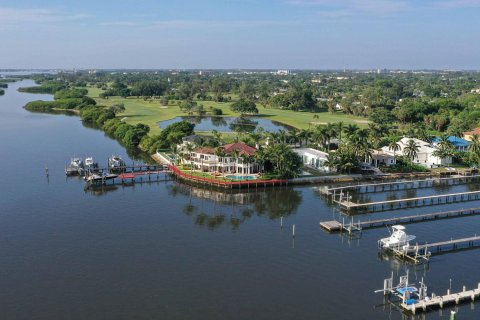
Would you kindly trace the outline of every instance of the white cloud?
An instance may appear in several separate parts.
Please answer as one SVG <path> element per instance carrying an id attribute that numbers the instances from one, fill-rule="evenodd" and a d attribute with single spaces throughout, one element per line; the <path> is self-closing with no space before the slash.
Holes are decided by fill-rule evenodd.
<path id="1" fill-rule="evenodd" d="M 319 9 L 321 14 L 324 15 L 333 17 L 338 16 L 346 16 L 359 14 L 388 15 L 408 10 L 410 6 L 409 2 L 405 0 L 361 0 L 363 1 L 355 0 L 289 0 L 287 3 L 298 6 L 315 7 Z"/>
<path id="2" fill-rule="evenodd" d="M 247 20 L 225 21 L 199 20 L 155 20 L 157 21 L 143 22 L 141 23 L 133 21 L 107 22 L 101 23 L 100 26 L 127 27 L 133 27 L 164 30 L 171 29 L 181 29 L 204 28 L 226 28 L 230 27 L 235 28 L 261 27 L 276 26 L 284 26 L 297 24 L 296 22 L 267 20 Z"/>
<path id="3" fill-rule="evenodd" d="M 446 8 L 463 8 L 480 7 L 480 0 L 447 0 L 443 1 L 438 1 L 438 6 Z"/>
<path id="4" fill-rule="evenodd" d="M 29 23 L 47 23 L 79 20 L 87 17 L 87 15 L 81 14 L 70 14 L 59 12 L 54 11 L 49 9 L 30 9 L 10 8 L 0 7 L 0 20 L 2 25 L 7 25 Z"/>

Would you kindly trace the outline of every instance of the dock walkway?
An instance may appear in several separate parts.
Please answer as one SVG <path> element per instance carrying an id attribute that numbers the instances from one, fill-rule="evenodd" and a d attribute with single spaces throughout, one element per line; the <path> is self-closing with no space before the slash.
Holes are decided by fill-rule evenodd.
<path id="1" fill-rule="evenodd" d="M 443 308 L 444 305 L 451 304 L 458 304 L 465 301 L 474 301 L 480 294 L 480 284 L 479 282 L 477 289 L 467 290 L 464 285 L 462 291 L 457 293 L 451 293 L 449 289 L 446 295 L 432 295 L 431 298 L 418 301 L 416 303 L 410 304 L 403 302 L 400 305 L 403 309 L 415 314 L 417 310 L 427 311 L 427 309 L 439 308 Z"/>
<path id="2" fill-rule="evenodd" d="M 354 222 L 352 221 L 348 223 L 342 222 L 336 220 L 328 221 L 321 221 L 320 226 L 330 232 L 340 231 L 344 230 L 350 232 L 356 230 L 361 230 L 381 227 L 399 224 L 405 224 L 425 222 L 435 220 L 472 216 L 480 214 L 480 207 L 473 208 L 447 211 L 424 214 L 420 214 L 405 216 L 381 219 L 370 220 Z"/>
<path id="3" fill-rule="evenodd" d="M 462 250 L 477 247 L 480 245 L 480 236 L 475 235 L 475 236 L 431 243 L 427 243 L 422 245 L 407 246 L 395 248 L 384 248 L 394 253 L 397 258 L 408 260 L 416 264 L 420 263 L 424 261 L 428 262 L 429 259 L 432 254 L 436 254 L 450 252 L 458 250 Z"/>
<path id="4" fill-rule="evenodd" d="M 334 200 L 341 208 L 348 211 L 353 210 L 363 210 L 363 212 L 370 212 L 401 209 L 413 207 L 417 207 L 431 205 L 437 205 L 450 203 L 464 201 L 474 201 L 480 199 L 480 191 L 472 191 L 466 192 L 448 194 L 444 194 L 411 198 L 400 199 L 361 203 L 356 203 L 349 200 Z"/>
<path id="5" fill-rule="evenodd" d="M 393 191 L 410 189 L 429 188 L 435 186 L 435 184 L 442 185 L 451 185 L 467 183 L 470 180 L 480 180 L 480 175 L 472 175 L 470 176 L 459 176 L 439 178 L 409 180 L 389 182 L 384 182 L 364 184 L 359 184 L 330 188 L 325 189 L 324 193 L 328 195 L 337 195 L 342 192 L 356 190 L 365 193 L 371 193 L 389 191 Z"/>

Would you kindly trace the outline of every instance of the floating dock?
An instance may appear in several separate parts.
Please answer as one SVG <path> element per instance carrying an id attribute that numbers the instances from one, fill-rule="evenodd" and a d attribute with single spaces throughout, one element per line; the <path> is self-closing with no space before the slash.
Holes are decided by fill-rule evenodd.
<path id="1" fill-rule="evenodd" d="M 428 221 L 472 216 L 480 214 L 480 207 L 473 208 L 447 211 L 424 214 L 420 214 L 405 216 L 390 218 L 371 220 L 353 222 L 353 218 L 348 224 L 344 221 L 341 222 L 336 220 L 328 221 L 321 221 L 320 226 L 329 232 L 344 231 L 352 232 L 353 231 L 360 231 L 365 229 L 376 228 L 398 224 L 406 224 L 426 222 Z"/>

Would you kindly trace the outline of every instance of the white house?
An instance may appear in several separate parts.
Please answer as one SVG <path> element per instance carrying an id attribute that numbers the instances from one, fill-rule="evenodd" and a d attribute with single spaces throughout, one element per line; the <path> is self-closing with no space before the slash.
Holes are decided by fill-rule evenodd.
<path id="1" fill-rule="evenodd" d="M 309 148 L 294 148 L 293 151 L 297 153 L 301 157 L 304 164 L 320 171 L 328 172 L 331 170 L 323 164 L 327 159 L 328 153 L 323 152 L 315 149 Z"/>
<path id="2" fill-rule="evenodd" d="M 387 153 L 383 150 L 374 150 L 372 153 L 371 160 L 370 164 L 376 167 L 383 166 L 388 166 L 395 165 L 396 163 L 396 158 L 391 154 Z M 399 153 L 395 154 L 398 155 L 398 154 Z"/>
<path id="3" fill-rule="evenodd" d="M 413 161 L 414 163 L 422 165 L 428 167 L 432 167 L 440 165 L 448 165 L 452 163 L 452 157 L 447 157 L 442 159 L 434 155 L 434 152 L 438 149 L 430 143 L 414 138 L 410 138 L 404 137 L 398 143 L 401 149 L 395 152 L 387 146 L 382 147 L 381 150 L 386 154 L 399 156 L 404 155 L 404 150 L 410 140 L 413 140 L 419 148 L 417 153 Z"/>
<path id="4" fill-rule="evenodd" d="M 190 154 L 190 158 L 184 161 L 185 163 L 193 165 L 194 168 L 205 172 L 212 172 L 231 173 L 248 174 L 257 173 L 260 169 L 259 165 L 254 161 L 253 157 L 256 153 L 256 149 L 243 143 L 233 143 L 222 146 L 219 150 L 211 147 L 200 147 L 193 150 Z M 233 156 L 236 153 L 238 157 Z"/>

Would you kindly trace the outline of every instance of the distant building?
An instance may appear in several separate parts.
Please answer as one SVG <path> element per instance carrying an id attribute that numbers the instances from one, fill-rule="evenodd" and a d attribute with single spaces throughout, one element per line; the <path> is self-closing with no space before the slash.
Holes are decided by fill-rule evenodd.
<path id="1" fill-rule="evenodd" d="M 305 165 L 324 172 L 329 172 L 330 168 L 326 167 L 324 164 L 328 157 L 328 153 L 324 152 L 311 148 L 295 148 L 292 150 L 301 157 L 304 164 Z"/>
<path id="2" fill-rule="evenodd" d="M 465 132 L 463 134 L 463 138 L 468 141 L 471 141 L 473 135 L 479 135 L 480 137 L 480 128 L 476 128 L 471 131 Z"/>
<path id="3" fill-rule="evenodd" d="M 450 142 L 451 142 L 457 151 L 468 151 L 468 150 L 470 143 L 470 142 L 465 139 L 453 136 L 450 136 L 446 139 Z M 433 146 L 437 146 L 440 141 L 440 137 L 436 137 L 432 139 L 432 144 Z"/>
<path id="4" fill-rule="evenodd" d="M 289 75 L 290 73 L 290 71 L 288 70 L 278 70 L 273 74 L 278 75 Z"/>

